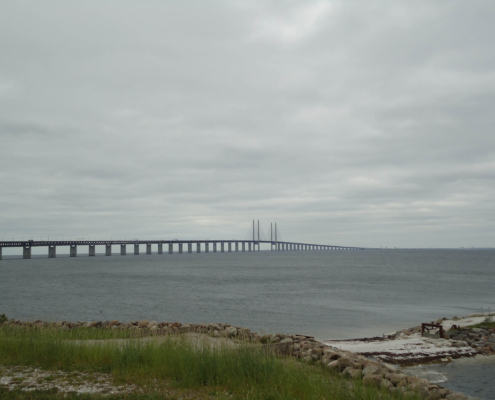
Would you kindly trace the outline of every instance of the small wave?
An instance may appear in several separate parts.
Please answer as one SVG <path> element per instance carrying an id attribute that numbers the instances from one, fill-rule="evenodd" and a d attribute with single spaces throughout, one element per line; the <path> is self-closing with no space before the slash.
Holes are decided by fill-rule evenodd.
<path id="1" fill-rule="evenodd" d="M 422 368 L 412 368 L 408 369 L 411 374 L 415 375 L 415 376 L 429 380 L 432 383 L 441 383 L 447 381 L 448 379 L 447 375 L 443 373 L 436 371 L 430 370 L 424 367 Z"/>

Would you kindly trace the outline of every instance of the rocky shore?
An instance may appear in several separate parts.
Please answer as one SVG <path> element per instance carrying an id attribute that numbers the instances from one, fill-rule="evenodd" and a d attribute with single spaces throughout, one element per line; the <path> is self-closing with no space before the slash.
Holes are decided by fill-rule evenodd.
<path id="1" fill-rule="evenodd" d="M 2 327 L 21 327 L 39 329 L 57 329 L 68 331 L 79 328 L 117 330 L 126 332 L 128 338 L 136 338 L 145 336 L 173 334 L 177 335 L 193 333 L 208 335 L 212 337 L 236 340 L 239 344 L 244 343 L 258 344 L 268 350 L 298 359 L 303 362 L 327 368 L 348 378 L 359 379 L 367 386 L 378 386 L 394 392 L 400 392 L 404 397 L 420 395 L 423 399 L 432 400 L 446 399 L 451 400 L 465 400 L 469 397 L 461 393 L 455 393 L 439 385 L 434 384 L 427 380 L 406 374 L 399 366 L 409 364 L 399 362 L 402 355 L 394 358 L 386 351 L 352 351 L 345 348 L 345 343 L 359 343 L 359 340 L 349 341 L 330 341 L 320 342 L 310 336 L 285 334 L 280 333 L 261 335 L 248 329 L 224 323 L 184 324 L 177 322 L 162 322 L 142 320 L 124 323 L 116 320 L 110 321 L 83 321 L 73 322 L 69 321 L 51 322 L 38 320 L 31 322 L 12 319 L 3 323 Z M 423 340 L 439 340 L 445 348 L 455 349 L 449 356 L 455 358 L 456 354 L 460 356 L 472 356 L 478 354 L 495 354 L 495 329 L 488 327 L 471 329 L 461 328 L 453 332 L 449 329 L 449 337 L 444 339 L 434 338 L 427 338 Z M 413 337 L 417 338 L 422 328 L 415 327 L 388 334 L 382 338 L 360 339 L 361 343 L 388 343 Z M 416 357 L 417 362 L 421 362 L 421 357 Z M 399 365 L 393 365 L 386 361 L 390 361 Z M 446 357 L 443 352 L 440 357 Z M 448 319 L 442 319 L 443 323 Z M 431 357 L 426 361 L 432 361 Z"/>

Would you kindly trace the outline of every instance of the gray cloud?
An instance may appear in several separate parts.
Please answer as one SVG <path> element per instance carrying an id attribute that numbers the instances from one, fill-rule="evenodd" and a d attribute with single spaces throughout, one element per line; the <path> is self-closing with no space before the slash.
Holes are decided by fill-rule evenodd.
<path id="1" fill-rule="evenodd" d="M 200 2 L 46 2 L 3 2 L 0 18 L 0 186 L 0 235 L 69 237 L 243 237 L 254 217 L 266 223 L 277 221 L 285 239 L 344 245 L 421 247 L 492 246 L 494 237 L 495 137 L 492 133 L 495 85 L 494 30 L 495 6 L 488 1 L 388 2 L 292 2 L 288 3 L 214 2 L 206 6 Z"/>

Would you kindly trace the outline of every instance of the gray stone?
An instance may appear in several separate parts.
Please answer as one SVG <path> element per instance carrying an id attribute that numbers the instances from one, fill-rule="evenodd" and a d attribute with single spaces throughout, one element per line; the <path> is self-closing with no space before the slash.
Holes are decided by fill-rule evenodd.
<path id="1" fill-rule="evenodd" d="M 143 320 L 139 322 L 138 325 L 139 328 L 143 328 L 147 327 L 149 322 L 147 320 Z"/>
<path id="2" fill-rule="evenodd" d="M 338 370 L 339 368 L 339 364 L 338 360 L 335 360 L 327 364 L 327 367 L 330 369 L 334 370 Z"/>
<path id="3" fill-rule="evenodd" d="M 342 373 L 342 375 L 347 376 L 354 379 L 357 379 L 362 377 L 362 371 L 359 369 L 355 369 L 351 367 L 347 367 Z"/>
<path id="4" fill-rule="evenodd" d="M 407 375 L 403 374 L 393 373 L 391 374 L 389 374 L 386 376 L 390 381 L 393 385 L 397 386 L 400 381 L 405 380 L 407 379 Z"/>
<path id="5" fill-rule="evenodd" d="M 376 364 L 369 364 L 364 368 L 363 369 L 363 375 L 368 376 L 366 375 L 378 374 L 381 372 L 381 368 L 380 365 Z"/>
<path id="6" fill-rule="evenodd" d="M 280 343 L 293 343 L 293 339 L 291 338 L 286 338 L 282 340 L 281 339 Z"/>
<path id="7" fill-rule="evenodd" d="M 302 361 L 307 363 L 311 363 L 313 362 L 313 358 L 310 356 L 306 356 L 302 358 Z"/>
<path id="8" fill-rule="evenodd" d="M 385 379 L 384 378 L 381 382 L 381 387 L 383 387 L 390 390 L 390 389 L 394 387 L 392 383 L 389 381 Z"/>
<path id="9" fill-rule="evenodd" d="M 468 398 L 467 396 L 462 393 L 456 392 L 454 393 L 450 393 L 452 394 L 447 395 L 446 399 L 449 400 L 467 400 Z"/>
<path id="10" fill-rule="evenodd" d="M 440 400 L 442 397 L 438 390 L 436 389 L 429 391 L 429 395 L 425 398 L 428 400 Z"/>
<path id="11" fill-rule="evenodd" d="M 236 328 L 231 326 L 232 327 L 227 327 L 226 326 L 225 331 L 228 332 L 229 336 L 232 337 L 236 336 L 237 334 L 237 330 Z"/>

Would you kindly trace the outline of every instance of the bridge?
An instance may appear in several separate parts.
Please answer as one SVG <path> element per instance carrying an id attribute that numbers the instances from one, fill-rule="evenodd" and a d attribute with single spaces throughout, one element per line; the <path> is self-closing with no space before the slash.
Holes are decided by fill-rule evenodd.
<path id="1" fill-rule="evenodd" d="M 320 251 L 343 250 L 364 250 L 364 248 L 344 246 L 315 244 L 297 242 L 277 241 L 277 229 L 275 223 L 275 237 L 272 228 L 270 240 L 264 240 L 260 239 L 259 220 L 258 224 L 258 234 L 256 238 L 253 220 L 253 238 L 248 240 L 237 240 L 233 239 L 221 240 L 152 240 L 80 240 L 36 241 L 32 240 L 22 241 L 0 241 L 0 261 L 2 257 L 2 248 L 23 248 L 23 259 L 30 259 L 32 247 L 48 247 L 48 258 L 56 258 L 56 249 L 60 246 L 68 246 L 70 257 L 77 257 L 78 246 L 88 246 L 90 256 L 96 256 L 96 246 L 105 246 L 105 256 L 112 256 L 112 245 L 120 245 L 120 255 L 127 255 L 127 245 L 133 246 L 133 255 L 140 255 L 140 245 L 146 245 L 146 254 L 152 254 L 152 246 L 156 246 L 158 254 L 163 254 L 163 246 L 168 244 L 168 254 L 181 253 L 185 252 L 190 253 L 201 253 L 201 248 L 206 253 L 210 253 L 210 245 L 212 253 L 221 252 L 245 252 L 260 251 L 260 244 L 269 244 L 271 251 Z"/>

